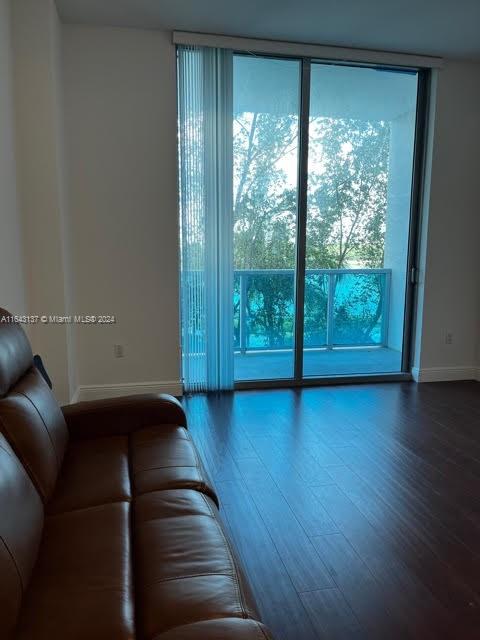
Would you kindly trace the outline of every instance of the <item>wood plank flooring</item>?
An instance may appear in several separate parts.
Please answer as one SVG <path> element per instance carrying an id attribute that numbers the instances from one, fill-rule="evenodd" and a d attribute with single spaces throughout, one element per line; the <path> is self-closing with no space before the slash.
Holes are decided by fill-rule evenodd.
<path id="1" fill-rule="evenodd" d="M 254 391 L 195 396 L 184 399 L 190 430 L 220 496 L 222 517 L 248 573 L 264 620 L 278 640 L 407 640 L 480 640 L 480 386 L 479 382 L 420 384 L 404 383 Z"/>

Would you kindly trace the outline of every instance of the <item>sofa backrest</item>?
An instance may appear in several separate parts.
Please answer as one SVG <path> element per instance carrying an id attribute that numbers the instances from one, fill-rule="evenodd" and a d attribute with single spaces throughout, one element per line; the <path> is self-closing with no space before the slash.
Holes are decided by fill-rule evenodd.
<path id="1" fill-rule="evenodd" d="M 43 526 L 44 513 L 41 499 L 22 465 L 3 436 L 0 433 L 0 613 L 0 637 L 7 640 L 12 637 L 22 601 L 23 595 L 29 583 L 33 567 L 37 557 Z"/>
<path id="2" fill-rule="evenodd" d="M 61 410 L 51 390 L 33 364 L 33 355 L 27 338 L 21 326 L 8 319 L 13 317 L 0 308 L 0 429 L 26 470 L 45 503 L 49 500 L 53 492 L 68 442 L 68 430 Z"/>
<path id="3" fill-rule="evenodd" d="M 13 385 L 17 383 L 18 381 L 33 364 L 33 355 L 29 341 L 25 333 L 19 324 L 15 322 L 13 316 L 7 311 L 0 308 L 0 398 L 5 396 Z"/>

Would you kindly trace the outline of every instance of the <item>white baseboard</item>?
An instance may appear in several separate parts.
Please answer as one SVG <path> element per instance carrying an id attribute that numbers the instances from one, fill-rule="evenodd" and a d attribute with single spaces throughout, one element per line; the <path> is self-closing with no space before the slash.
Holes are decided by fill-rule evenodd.
<path id="1" fill-rule="evenodd" d="M 149 393 L 164 393 L 176 396 L 183 396 L 183 384 L 179 381 L 163 381 L 161 382 L 124 383 L 107 385 L 82 385 L 78 387 L 72 398 L 72 403 L 76 402 L 119 397 L 126 395 L 133 395 Z"/>
<path id="2" fill-rule="evenodd" d="M 447 367 L 425 368 L 420 369 L 417 367 L 412 367 L 412 375 L 415 381 L 420 383 L 429 382 L 455 381 L 468 380 L 480 380 L 480 370 L 474 366 L 465 366 L 463 367 Z"/>

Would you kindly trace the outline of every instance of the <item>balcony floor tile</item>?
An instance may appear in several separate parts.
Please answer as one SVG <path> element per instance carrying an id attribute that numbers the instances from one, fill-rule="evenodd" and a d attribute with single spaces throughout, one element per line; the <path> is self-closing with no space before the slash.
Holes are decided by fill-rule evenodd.
<path id="1" fill-rule="evenodd" d="M 304 353 L 304 371 L 306 377 L 312 377 L 388 373 L 401 372 L 401 352 L 388 348 L 359 348 L 353 349 L 343 348 L 328 350 L 309 350 Z M 281 379 L 293 377 L 293 350 L 284 351 L 266 351 L 248 352 L 244 354 L 235 353 L 235 380 L 244 381 L 264 379 Z"/>

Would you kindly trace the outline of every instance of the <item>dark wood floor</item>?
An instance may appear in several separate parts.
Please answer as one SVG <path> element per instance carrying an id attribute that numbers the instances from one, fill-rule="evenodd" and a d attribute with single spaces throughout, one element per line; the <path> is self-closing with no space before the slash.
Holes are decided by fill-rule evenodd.
<path id="1" fill-rule="evenodd" d="M 218 491 L 222 505 L 221 513 L 247 570 L 264 619 L 278 639 L 288 640 L 439 639 L 471 640 L 480 638 L 480 387 L 479 383 L 417 384 L 411 383 L 328 387 L 297 390 L 248 391 L 184 399 L 192 433 Z"/>

